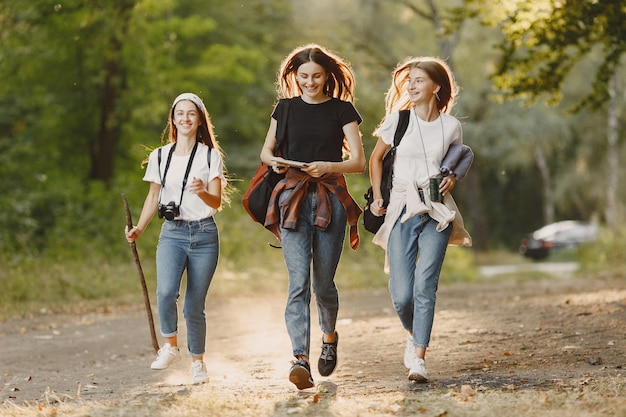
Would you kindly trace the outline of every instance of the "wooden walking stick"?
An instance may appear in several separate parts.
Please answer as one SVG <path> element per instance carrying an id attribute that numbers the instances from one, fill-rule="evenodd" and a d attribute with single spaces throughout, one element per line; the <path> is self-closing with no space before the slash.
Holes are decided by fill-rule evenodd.
<path id="1" fill-rule="evenodd" d="M 137 268 L 143 292 L 144 300 L 150 328 L 152 343 L 156 353 L 158 353 L 159 347 L 155 330 L 150 301 L 145 279 L 141 265 L 135 242 L 130 243 L 134 258 Z M 128 203 L 125 194 L 121 194 L 125 208 L 128 230 L 132 229 L 133 226 L 132 219 Z"/>

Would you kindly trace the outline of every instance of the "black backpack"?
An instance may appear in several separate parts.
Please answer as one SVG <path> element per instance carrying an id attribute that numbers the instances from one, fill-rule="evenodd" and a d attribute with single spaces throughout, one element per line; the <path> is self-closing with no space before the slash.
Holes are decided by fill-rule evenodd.
<path id="1" fill-rule="evenodd" d="M 386 153 L 383 158 L 383 166 L 381 182 L 381 192 L 384 202 L 382 206 L 386 208 L 389 202 L 390 194 L 392 186 L 393 174 L 393 167 L 395 159 L 396 149 L 404 135 L 407 129 L 410 115 L 409 110 L 401 110 L 399 113 L 399 121 L 394 136 L 394 140 L 393 144 Z M 366 204 L 363 210 L 363 220 L 365 229 L 372 233 L 376 233 L 382 225 L 386 215 L 378 216 L 373 215 L 370 210 L 370 205 L 373 200 L 373 193 L 371 185 L 364 195 Z"/>

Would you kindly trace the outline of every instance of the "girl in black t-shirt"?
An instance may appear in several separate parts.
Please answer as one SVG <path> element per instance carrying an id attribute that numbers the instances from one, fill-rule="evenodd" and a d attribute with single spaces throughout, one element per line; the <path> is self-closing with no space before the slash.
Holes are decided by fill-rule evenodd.
<path id="1" fill-rule="evenodd" d="M 344 243 L 346 223 L 350 224 L 350 243 L 354 250 L 358 245 L 358 220 L 361 210 L 348 192 L 344 174 L 364 172 L 365 159 L 359 126 L 362 120 L 354 106 L 354 76 L 351 69 L 342 59 L 316 44 L 294 49 L 283 62 L 279 76 L 279 100 L 272 114 L 268 131 L 260 158 L 277 172 L 286 173 L 285 178 L 275 188 L 264 225 L 280 238 L 289 277 L 289 289 L 285 318 L 295 358 L 289 374 L 290 381 L 300 389 L 314 387 L 309 361 L 310 341 L 310 314 L 311 286 L 315 294 L 320 327 L 323 333 L 321 355 L 318 362 L 319 374 L 329 376 L 336 368 L 338 335 L 335 328 L 338 310 L 338 291 L 333 281 Z M 277 129 L 278 125 L 286 127 L 280 147 L 281 161 L 276 161 Z M 300 161 L 299 168 L 285 164 L 283 160 Z"/>

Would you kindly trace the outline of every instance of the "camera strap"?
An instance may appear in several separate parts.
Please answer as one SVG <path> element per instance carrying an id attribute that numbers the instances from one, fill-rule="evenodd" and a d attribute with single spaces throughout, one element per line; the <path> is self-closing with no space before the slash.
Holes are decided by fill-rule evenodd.
<path id="1" fill-rule="evenodd" d="M 170 165 L 171 159 L 176 147 L 176 141 L 169 151 L 164 172 L 162 178 L 160 173 L 161 157 L 161 152 L 162 148 L 158 148 L 158 160 L 159 174 L 161 181 L 161 190 L 159 196 L 159 204 L 161 201 L 161 194 L 165 185 L 166 178 L 168 170 Z M 197 141 L 194 146 L 190 155 L 185 174 L 183 179 L 179 207 L 182 205 L 182 201 L 185 187 L 187 183 L 188 177 L 198 145 Z"/>

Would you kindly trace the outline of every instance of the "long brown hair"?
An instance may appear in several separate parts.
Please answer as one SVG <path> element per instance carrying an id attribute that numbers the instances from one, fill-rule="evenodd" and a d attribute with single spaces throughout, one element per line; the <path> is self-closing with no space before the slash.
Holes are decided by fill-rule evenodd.
<path id="1" fill-rule="evenodd" d="M 299 67 L 304 64 L 309 62 L 313 62 L 323 67 L 327 74 L 328 78 L 323 88 L 323 93 L 327 96 L 350 102 L 354 105 L 355 97 L 355 77 L 350 65 L 337 55 L 316 44 L 308 44 L 294 49 L 282 62 L 277 82 L 279 98 L 291 98 L 302 95 L 301 89 L 297 81 L 297 72 Z M 344 156 L 348 156 L 350 152 L 347 140 L 344 136 L 343 145 Z"/>
<path id="2" fill-rule="evenodd" d="M 296 80 L 297 69 L 302 65 L 309 62 L 313 62 L 323 67 L 328 75 L 328 79 L 323 88 L 323 92 L 325 95 L 354 103 L 355 78 L 351 67 L 341 58 L 337 55 L 316 44 L 308 44 L 294 49 L 282 62 L 278 78 L 279 98 L 291 98 L 303 94 Z"/>

